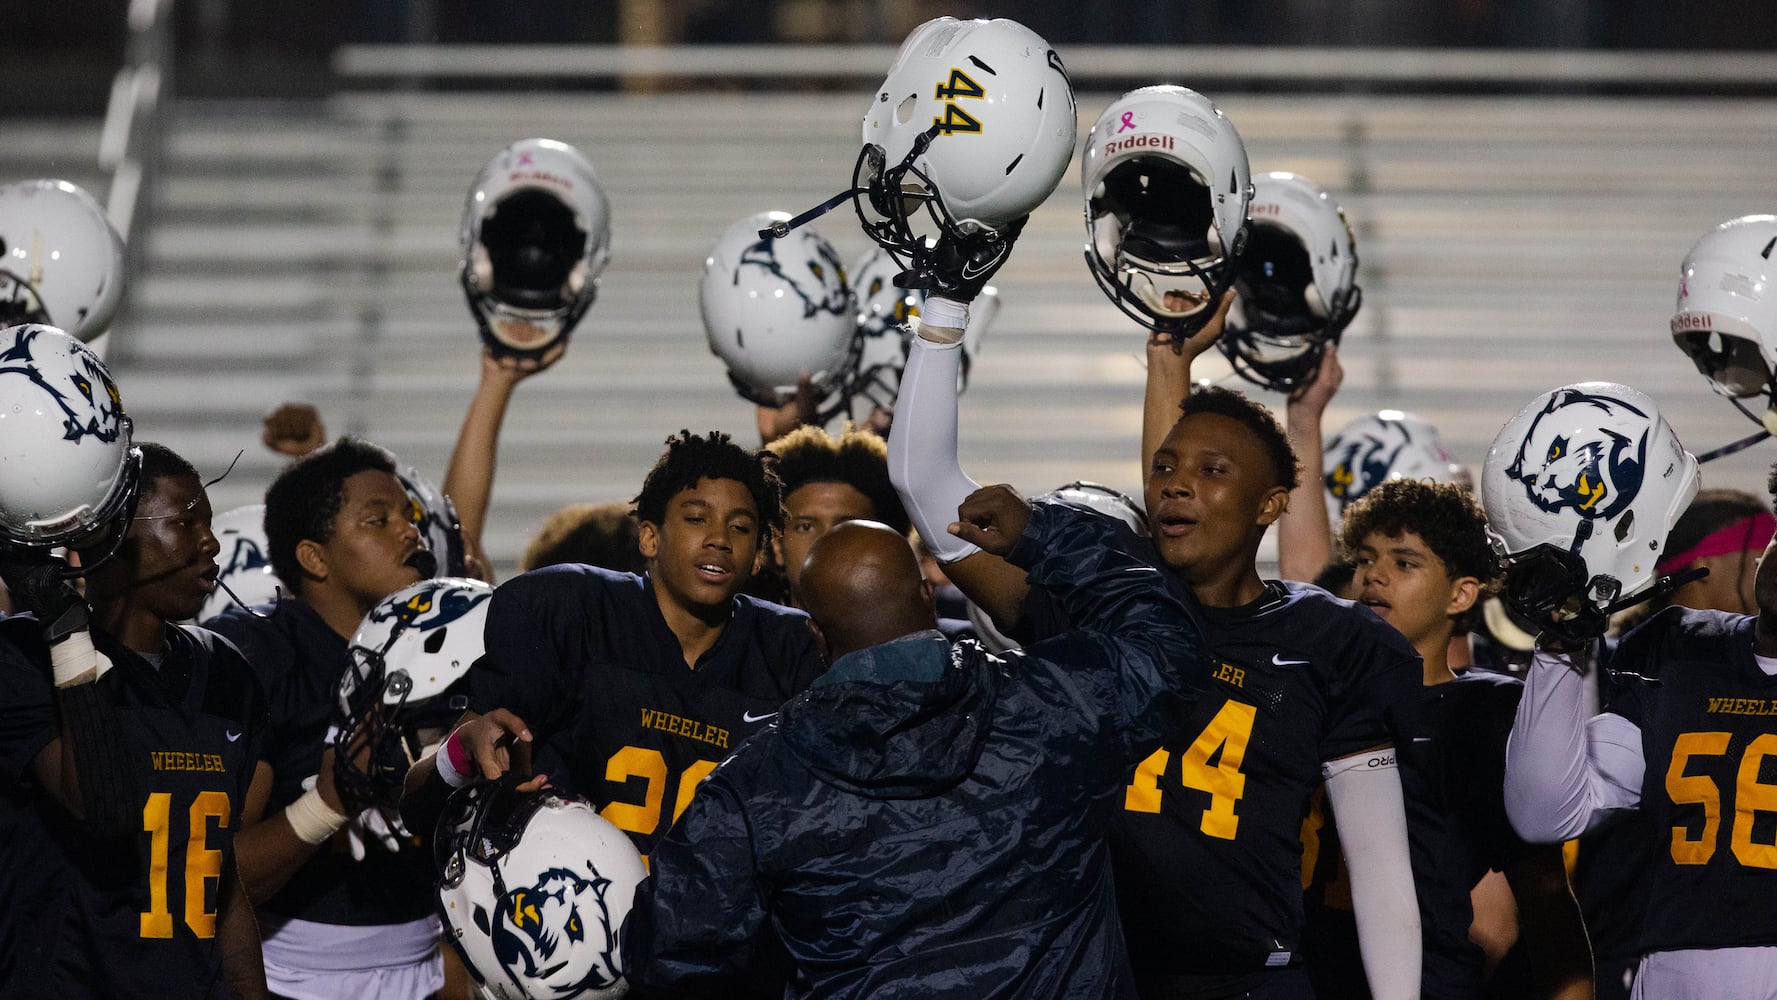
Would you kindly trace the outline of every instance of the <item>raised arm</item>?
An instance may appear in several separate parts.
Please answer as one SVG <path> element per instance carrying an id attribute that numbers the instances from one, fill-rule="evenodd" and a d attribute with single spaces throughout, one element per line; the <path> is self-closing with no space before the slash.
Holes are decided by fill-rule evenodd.
<path id="1" fill-rule="evenodd" d="M 1163 332 L 1151 333 L 1146 347 L 1147 372 L 1143 411 L 1142 447 L 1139 457 L 1144 486 L 1148 478 L 1152 457 L 1179 418 L 1179 406 L 1190 393 L 1192 366 L 1196 358 L 1212 348 L 1222 333 L 1228 311 L 1236 294 L 1231 290 L 1225 293 L 1213 317 L 1193 336 L 1182 342 L 1175 342 L 1171 334 Z"/>
<path id="2" fill-rule="evenodd" d="M 949 530 L 963 501 L 979 487 L 961 470 L 957 447 L 957 386 L 962 357 L 961 343 L 968 323 L 968 305 L 1005 261 L 1025 219 L 1006 227 L 997 241 L 978 244 L 951 242 L 947 235 L 923 262 L 923 269 L 903 273 L 896 281 L 929 289 L 899 389 L 889 444 L 890 476 L 916 529 L 959 589 L 992 617 L 1002 630 L 1012 628 L 1029 587 L 1022 570 L 953 536 Z"/>
<path id="3" fill-rule="evenodd" d="M 1285 579 L 1312 582 L 1333 557 L 1332 533 L 1324 486 L 1322 421 L 1326 408 L 1343 382 L 1343 370 L 1337 356 L 1337 344 L 1327 345 L 1313 381 L 1293 393 L 1286 406 L 1286 431 L 1300 466 L 1299 485 L 1291 494 L 1285 512 L 1279 520 L 1279 573 Z"/>
<path id="4" fill-rule="evenodd" d="M 1533 656 L 1506 749 L 1504 798 L 1507 814 L 1514 828 L 1527 842 L 1546 843 L 1567 840 L 1604 824 L 1615 816 L 1639 806 L 1644 765 L 1640 729 L 1625 717 L 1607 712 L 1587 721 L 1583 713 L 1585 670 L 1591 666 L 1589 653 L 1557 652 L 1539 645 Z"/>
<path id="5" fill-rule="evenodd" d="M 0 566 L 16 600 L 35 617 L 42 639 L 48 647 L 51 671 L 46 685 L 39 663 L 16 663 L 19 680 L 32 686 L 34 697 L 14 697 L 21 730 L 33 728 L 47 714 L 53 714 L 56 735 L 37 751 L 31 765 L 36 778 L 68 815 L 94 836 L 108 838 L 128 836 L 139 829 L 141 795 L 136 789 L 135 770 L 124 757 L 121 742 L 112 738 L 119 725 L 114 705 L 97 684 L 111 662 L 93 646 L 88 605 L 71 583 L 60 575 L 60 561 L 31 561 Z M 13 724 L 9 718 L 0 727 L 10 731 Z"/>
<path id="6" fill-rule="evenodd" d="M 481 353 L 480 380 L 459 431 L 442 486 L 443 493 L 450 498 L 458 514 L 466 553 L 486 570 L 487 564 L 482 543 L 496 467 L 498 440 L 504 417 L 518 382 L 551 366 L 564 355 L 568 342 L 565 337 L 540 358 L 497 356 L 485 348 Z"/>

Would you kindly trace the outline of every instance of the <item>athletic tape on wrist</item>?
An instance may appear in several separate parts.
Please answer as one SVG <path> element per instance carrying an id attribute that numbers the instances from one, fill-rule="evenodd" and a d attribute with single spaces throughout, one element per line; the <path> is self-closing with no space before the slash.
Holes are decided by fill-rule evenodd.
<path id="1" fill-rule="evenodd" d="M 936 343 L 950 344 L 959 343 L 962 339 L 968 322 L 968 305 L 940 296 L 931 296 L 922 304 L 917 333 L 923 338 Z"/>
<path id="2" fill-rule="evenodd" d="M 348 817 L 333 810 L 323 799 L 318 789 L 310 789 L 285 808 L 284 815 L 298 838 L 311 846 L 320 844 L 330 838 L 347 823 Z"/>
<path id="3" fill-rule="evenodd" d="M 90 631 L 83 629 L 72 633 L 50 647 L 53 680 L 56 687 L 63 687 L 75 683 L 96 679 L 100 672 L 100 656 L 94 646 Z"/>

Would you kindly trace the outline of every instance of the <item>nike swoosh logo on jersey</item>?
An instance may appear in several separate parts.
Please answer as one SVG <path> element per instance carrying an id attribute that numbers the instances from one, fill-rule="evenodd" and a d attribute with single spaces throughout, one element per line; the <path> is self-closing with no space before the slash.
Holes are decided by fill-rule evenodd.
<path id="1" fill-rule="evenodd" d="M 231 731 L 225 731 L 225 738 L 231 743 L 238 741 L 244 734 Z"/>
<path id="2" fill-rule="evenodd" d="M 743 711 L 742 719 L 743 723 L 754 723 L 763 721 L 772 718 L 778 714 L 777 712 L 765 713 L 756 716 L 749 712 Z"/>
<path id="3" fill-rule="evenodd" d="M 1281 654 L 1274 654 L 1272 660 L 1273 664 L 1279 666 L 1302 665 L 1309 663 L 1307 660 L 1285 659 L 1281 658 Z"/>

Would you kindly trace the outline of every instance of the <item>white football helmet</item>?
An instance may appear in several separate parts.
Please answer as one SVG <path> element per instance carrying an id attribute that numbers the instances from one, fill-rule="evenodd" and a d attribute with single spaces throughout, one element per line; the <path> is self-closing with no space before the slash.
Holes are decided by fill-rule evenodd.
<path id="1" fill-rule="evenodd" d="M 861 348 L 846 391 L 854 402 L 865 404 L 865 413 L 853 412 L 853 418 L 861 423 L 873 408 L 892 413 L 917 322 L 927 292 L 896 287 L 894 277 L 903 270 L 886 251 L 874 247 L 855 263 L 850 275 L 857 300 Z M 958 392 L 966 391 L 970 369 L 986 332 L 1001 308 L 996 287 L 989 285 L 969 305 L 969 316 L 962 342 L 962 359 L 959 371 Z"/>
<path id="2" fill-rule="evenodd" d="M 820 235 L 805 226 L 781 238 L 760 238 L 759 229 L 788 218 L 785 213 L 768 211 L 741 219 L 724 230 L 706 257 L 698 296 L 710 350 L 724 363 L 737 393 L 761 406 L 782 406 L 792 398 L 800 374 L 810 374 L 818 398 L 825 399 L 841 388 L 851 368 L 859 342 L 853 296 L 837 251 Z"/>
<path id="3" fill-rule="evenodd" d="M 424 577 L 440 575 L 455 577 L 466 575 L 466 550 L 462 535 L 460 519 L 450 498 L 439 491 L 413 465 L 398 469 L 397 476 L 410 500 L 409 516 L 425 542 L 430 561 L 422 557 L 418 564 Z"/>
<path id="4" fill-rule="evenodd" d="M 549 792 L 513 793 L 510 781 L 472 783 L 452 795 L 438 824 L 435 848 L 439 873 L 438 904 L 446 933 L 486 995 L 503 1000 L 546 998 L 602 1000 L 624 996 L 629 988 L 623 961 L 623 938 L 637 888 L 646 875 L 643 862 L 628 837 L 581 799 L 564 799 Z"/>
<path id="5" fill-rule="evenodd" d="M 121 301 L 125 272 L 124 244 L 100 205 L 84 189 L 62 180 L 39 179 L 0 186 L 0 328 L 29 323 L 56 326 L 84 342 L 106 331 Z"/>
<path id="6" fill-rule="evenodd" d="M 385 597 L 362 621 L 348 648 L 349 663 L 339 682 L 336 777 L 353 800 L 391 806 L 397 803 L 407 770 L 447 736 L 467 707 L 466 676 L 471 665 L 484 651 L 483 631 L 493 587 L 467 578 L 442 577 L 421 581 Z M 371 747 L 367 763 L 360 766 L 344 748 L 366 734 Z"/>
<path id="7" fill-rule="evenodd" d="M 461 227 L 460 279 L 485 344 L 497 354 L 537 358 L 570 334 L 595 299 L 599 276 L 607 264 L 610 238 L 608 202 L 592 166 L 576 148 L 556 140 L 535 138 L 518 141 L 497 153 L 483 167 L 471 187 Z"/>
<path id="8" fill-rule="evenodd" d="M 122 539 L 137 496 L 141 455 L 132 445 L 132 424 L 121 404 L 119 392 L 103 362 L 81 342 L 54 327 L 28 324 L 0 330 L 0 547 L 43 553 L 61 546 L 109 555 Z"/>
<path id="9" fill-rule="evenodd" d="M 236 604 L 249 608 L 272 602 L 285 590 L 269 562 L 269 545 L 264 532 L 264 504 L 254 504 L 233 509 L 214 516 L 211 529 L 221 546 L 217 561 L 219 568 L 216 587 L 206 599 L 197 620 L 203 622 L 215 617 Z"/>
<path id="10" fill-rule="evenodd" d="M 1629 599 L 1649 589 L 1669 531 L 1690 503 L 1699 488 L 1698 465 L 1649 397 L 1630 387 L 1605 381 L 1568 385 L 1539 395 L 1504 426 L 1491 446 L 1483 471 L 1482 486 L 1490 539 L 1506 570 L 1504 597 L 1519 615 L 1565 637 L 1587 638 L 1602 634 L 1610 613 L 1636 602 Z"/>
<path id="11" fill-rule="evenodd" d="M 1777 248 L 1777 215 L 1751 215 L 1724 222 L 1699 238 L 1684 258 L 1676 306 L 1669 326 L 1674 339 L 1718 393 L 1736 400 L 1764 396 L 1770 414 L 1773 376 L 1777 369 L 1777 266 L 1771 259 Z M 1766 416 L 1762 422 L 1777 425 L 1777 416 Z"/>
<path id="12" fill-rule="evenodd" d="M 1087 508 L 1118 519 L 1138 536 L 1148 537 L 1149 529 L 1146 513 L 1140 501 L 1131 496 L 1106 485 L 1088 481 L 1076 481 L 1036 496 L 1034 501 L 1056 501 Z"/>
<path id="13" fill-rule="evenodd" d="M 1361 304 L 1361 291 L 1355 282 L 1358 261 L 1353 233 L 1341 208 L 1323 188 L 1304 177 L 1289 172 L 1270 172 L 1255 177 L 1247 244 L 1235 273 L 1236 296 L 1217 344 L 1243 379 L 1274 391 L 1289 393 L 1313 380 L 1326 346 L 1337 342 Z"/>
<path id="14" fill-rule="evenodd" d="M 1354 418 L 1324 443 L 1323 451 L 1324 477 L 1329 513 L 1337 522 L 1347 507 L 1379 484 L 1390 479 L 1425 479 L 1472 488 L 1472 477 L 1466 468 L 1453 460 L 1434 427 L 1422 417 L 1397 410 L 1384 410 Z"/>
<path id="15" fill-rule="evenodd" d="M 1087 233 L 1086 262 L 1102 290 L 1127 314 L 1149 328 L 1184 338 L 1202 327 L 1213 315 L 1220 297 L 1234 279 L 1234 265 L 1247 239 L 1248 206 L 1254 195 L 1245 148 L 1236 128 L 1207 97 L 1184 87 L 1158 84 L 1127 93 L 1099 115 L 1082 150 L 1081 167 Z M 1168 306 L 1169 293 L 1180 299 Z"/>
<path id="16" fill-rule="evenodd" d="M 862 149 L 853 177 L 853 201 L 867 234 L 909 268 L 940 234 L 957 238 L 999 233 L 1029 214 L 1053 192 L 1071 159 L 1077 128 L 1072 85 L 1055 50 L 1033 31 L 1010 19 L 960 20 L 942 16 L 919 25 L 904 41 L 883 84 L 879 87 L 862 122 Z M 916 219 L 923 205 L 929 222 Z"/>

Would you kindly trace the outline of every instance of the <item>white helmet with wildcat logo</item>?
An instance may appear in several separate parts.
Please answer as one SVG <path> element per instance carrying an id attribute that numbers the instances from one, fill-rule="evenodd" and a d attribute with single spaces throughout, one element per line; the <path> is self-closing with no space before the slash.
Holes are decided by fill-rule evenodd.
<path id="1" fill-rule="evenodd" d="M 1683 446 L 1650 397 L 1628 386 L 1601 381 L 1567 385 L 1540 395 L 1511 419 L 1495 438 L 1484 467 L 1482 485 L 1490 539 L 1506 570 L 1504 597 L 1521 616 L 1561 635 L 1582 638 L 1602 634 L 1610 613 L 1650 588 L 1668 534 L 1699 488 L 1698 462 Z"/>
<path id="2" fill-rule="evenodd" d="M 110 552 L 125 532 L 139 486 L 140 452 L 132 446 L 132 423 L 124 411 L 116 384 L 97 355 L 75 338 L 53 327 L 26 323 L 0 331 L 0 548 L 45 553 L 58 546 Z"/>
<path id="3" fill-rule="evenodd" d="M 1723 222 L 1699 238 L 1683 260 L 1679 290 L 1670 328 L 1674 340 L 1719 394 L 1736 399 L 1767 396 L 1767 414 L 1777 401 L 1770 398 L 1777 366 L 1777 261 L 1777 215 L 1751 215 Z M 1763 418 L 1767 425 L 1777 424 L 1777 415 Z"/>
<path id="4" fill-rule="evenodd" d="M 1086 262 L 1101 288 L 1122 311 L 1149 328 L 1186 337 L 1206 324 L 1234 277 L 1234 262 L 1243 252 L 1253 188 L 1244 144 L 1232 123 L 1206 96 L 1177 85 L 1156 85 L 1129 92 L 1110 105 L 1094 124 L 1080 156 L 1087 233 Z"/>
<path id="5" fill-rule="evenodd" d="M 106 331 L 121 301 L 126 267 L 123 241 L 96 200 L 82 188 L 63 180 L 39 179 L 0 186 L 0 328 L 27 323 L 52 325 L 85 342 Z"/>
<path id="6" fill-rule="evenodd" d="M 336 771 L 340 786 L 358 801 L 395 805 L 409 767 L 445 738 L 467 707 L 467 673 L 484 651 L 483 633 L 493 586 L 474 579 L 439 577 L 419 581 L 388 596 L 367 614 L 348 645 L 348 666 L 342 675 L 337 694 L 339 713 Z M 361 764 L 345 749 L 361 738 L 369 742 L 367 758 Z"/>
<path id="7" fill-rule="evenodd" d="M 1054 191 L 1071 158 L 1077 130 L 1073 89 L 1057 52 L 1030 28 L 1009 19 L 968 20 L 940 17 L 921 24 L 905 39 L 887 76 L 873 98 L 862 123 L 862 150 L 854 174 L 855 204 L 871 237 L 905 264 L 924 248 L 922 237 L 951 234 L 953 238 L 999 232 L 1028 215 Z M 914 219 L 922 205 L 929 216 L 925 223 Z"/>
<path id="8" fill-rule="evenodd" d="M 818 400 L 839 391 L 849 373 L 859 339 L 853 296 L 837 251 L 812 228 L 802 227 L 781 238 L 761 238 L 760 229 L 789 217 L 780 211 L 751 215 L 727 227 L 706 256 L 698 298 L 711 352 L 724 362 L 732 384 L 741 396 L 762 406 L 781 406 L 791 400 L 801 374 L 810 375 Z"/>
<path id="9" fill-rule="evenodd" d="M 472 783 L 453 794 L 438 824 L 435 846 L 439 882 L 438 905 L 446 933 L 486 995 L 505 1000 L 540 998 L 607 1000 L 628 993 L 622 950 L 623 936 L 637 887 L 647 875 L 642 860 L 627 836 L 580 799 L 565 799 L 547 791 L 518 794 L 506 781 Z"/>
<path id="10" fill-rule="evenodd" d="M 852 400 L 892 414 L 912 338 L 927 292 L 896 287 L 894 277 L 903 270 L 884 249 L 874 247 L 855 263 L 850 275 L 857 300 L 861 348 L 847 391 Z M 996 287 L 989 285 L 970 304 L 962 344 L 958 383 L 959 394 L 967 388 L 969 373 L 986 332 L 998 314 L 1001 305 Z M 861 423 L 871 415 L 868 410 L 861 414 L 853 410 L 853 419 Z"/>
<path id="11" fill-rule="evenodd" d="M 1397 410 L 1383 410 L 1354 418 L 1326 441 L 1323 447 L 1324 482 L 1329 512 L 1336 522 L 1346 508 L 1381 483 L 1391 479 L 1425 479 L 1472 488 L 1472 477 L 1466 467 L 1454 461 L 1433 425 L 1418 415 Z"/>
<path id="12" fill-rule="evenodd" d="M 205 601 L 197 620 L 203 622 L 215 617 L 237 603 L 248 608 L 273 602 L 284 589 L 269 560 L 269 546 L 263 527 L 265 506 L 261 503 L 239 507 L 214 516 L 211 529 L 219 544 L 217 585 Z"/>
<path id="13" fill-rule="evenodd" d="M 571 333 L 596 297 L 598 278 L 609 260 L 609 204 L 591 164 L 573 146 L 551 139 L 533 138 L 517 141 L 494 155 L 480 170 L 469 192 L 460 233 L 460 280 L 487 347 L 498 355 L 538 358 Z"/>

